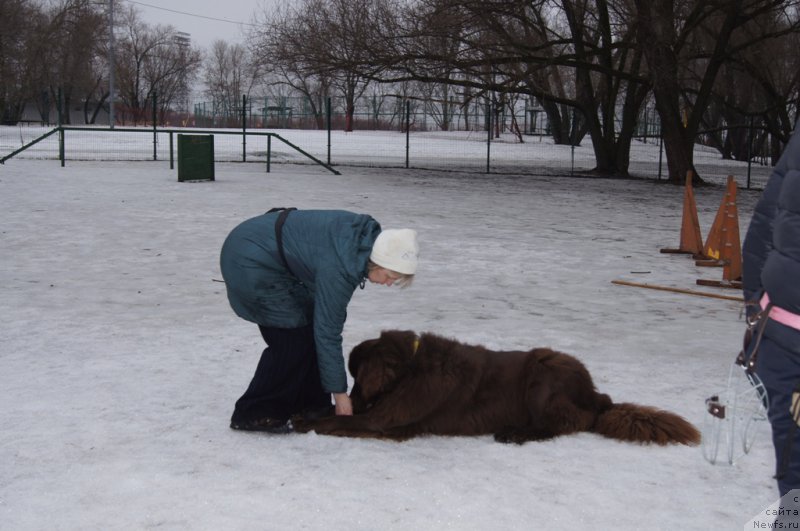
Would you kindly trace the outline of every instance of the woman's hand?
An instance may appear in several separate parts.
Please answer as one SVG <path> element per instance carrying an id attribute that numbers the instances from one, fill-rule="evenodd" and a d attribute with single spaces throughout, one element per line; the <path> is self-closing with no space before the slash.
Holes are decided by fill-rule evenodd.
<path id="1" fill-rule="evenodd" d="M 340 415 L 349 416 L 353 415 L 352 403 L 350 398 L 347 393 L 334 393 L 335 409 L 336 415 Z"/>

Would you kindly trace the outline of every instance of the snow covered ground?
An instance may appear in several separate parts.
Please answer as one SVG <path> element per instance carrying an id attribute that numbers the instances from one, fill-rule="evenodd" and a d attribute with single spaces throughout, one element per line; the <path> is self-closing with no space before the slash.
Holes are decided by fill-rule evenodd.
<path id="1" fill-rule="evenodd" d="M 598 387 L 618 401 L 633 401 L 674 410 L 700 427 L 705 416 L 704 399 L 721 390 L 745 329 L 739 302 L 612 285 L 615 278 L 734 295 L 735 291 L 695 286 L 696 278 L 721 279 L 720 269 L 696 267 L 687 256 L 659 254 L 659 248 L 677 246 L 683 189 L 650 181 L 526 177 L 342 167 L 339 177 L 319 167 L 280 165 L 267 175 L 261 165 L 218 163 L 216 182 L 181 183 L 164 162 L 58 162 L 13 159 L 0 168 L 0 518 L 0 528 L 11 530 L 251 529 L 458 530 L 533 529 L 738 529 L 778 498 L 768 428 L 764 426 L 752 452 L 734 466 L 711 466 L 698 448 L 638 446 L 584 434 L 520 446 L 498 444 L 490 437 L 460 438 L 428 437 L 401 443 L 294 434 L 281 436 L 235 432 L 227 427 L 233 404 L 249 382 L 263 346 L 256 327 L 235 317 L 228 306 L 218 267 L 218 250 L 228 231 L 241 221 L 275 206 L 348 209 L 373 214 L 386 228 L 408 226 L 420 232 L 421 266 L 414 285 L 406 290 L 370 285 L 353 296 L 344 333 L 345 350 L 389 327 L 429 331 L 502 350 L 549 346 L 576 355 L 590 368 Z M 720 204 L 722 187 L 696 189 L 701 228 L 705 236 Z M 759 192 L 739 191 L 742 238 Z"/>

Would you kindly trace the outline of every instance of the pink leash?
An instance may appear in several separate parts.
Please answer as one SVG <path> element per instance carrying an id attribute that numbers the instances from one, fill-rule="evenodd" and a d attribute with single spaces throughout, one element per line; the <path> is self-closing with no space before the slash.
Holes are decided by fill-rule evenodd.
<path id="1" fill-rule="evenodd" d="M 768 315 L 768 317 L 775 321 L 795 329 L 800 330 L 800 315 L 793 313 L 789 311 L 773 305 Z M 770 301 L 766 291 L 760 301 L 761 308 L 764 309 L 769 305 Z"/>

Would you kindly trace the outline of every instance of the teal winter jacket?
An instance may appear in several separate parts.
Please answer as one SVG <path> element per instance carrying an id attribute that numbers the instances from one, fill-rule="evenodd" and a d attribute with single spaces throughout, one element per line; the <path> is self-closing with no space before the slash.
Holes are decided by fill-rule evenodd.
<path id="1" fill-rule="evenodd" d="M 233 229 L 222 246 L 220 265 L 230 304 L 236 314 L 244 319 L 266 327 L 295 328 L 313 323 L 321 382 L 324 389 L 332 393 L 347 392 L 347 384 L 342 347 L 342 331 L 347 316 L 346 309 L 355 289 L 366 280 L 368 261 L 374 242 L 381 230 L 379 223 L 368 215 L 336 210 L 296 210 L 289 213 L 282 230 L 283 247 L 289 269 L 284 267 L 276 244 L 275 223 L 279 213 L 268 213 L 245 221 Z"/>

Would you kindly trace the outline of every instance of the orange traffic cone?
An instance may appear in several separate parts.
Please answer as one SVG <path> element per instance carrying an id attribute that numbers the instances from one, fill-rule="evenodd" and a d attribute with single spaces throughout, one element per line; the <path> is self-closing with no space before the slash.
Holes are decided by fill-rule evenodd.
<path id="1" fill-rule="evenodd" d="M 725 265 L 722 255 L 722 247 L 724 246 L 723 235 L 723 231 L 729 205 L 735 205 L 736 184 L 732 175 L 729 175 L 728 178 L 726 191 L 723 197 L 718 211 L 716 215 L 703 248 L 703 254 L 705 258 L 696 262 L 696 266 L 708 266 L 712 267 L 717 266 L 721 267 Z"/>
<path id="2" fill-rule="evenodd" d="M 742 262 L 739 228 L 738 209 L 736 203 L 737 186 L 733 176 L 729 176 L 726 192 L 703 251 L 711 260 L 697 262 L 697 265 L 723 265 L 723 281 L 715 281 L 699 279 L 696 284 L 703 285 L 721 287 L 741 288 Z"/>
<path id="3" fill-rule="evenodd" d="M 742 276 L 742 259 L 739 227 L 738 210 L 736 202 L 736 184 L 731 176 L 729 184 L 729 192 L 731 200 L 726 211 L 726 218 L 722 228 L 724 245 L 721 250 L 723 260 L 726 262 L 723 271 L 723 280 L 733 283 L 741 280 Z"/>
<path id="4" fill-rule="evenodd" d="M 703 254 L 709 258 L 714 260 L 719 261 L 721 257 L 723 223 L 726 218 L 726 211 L 729 204 L 735 204 L 736 185 L 733 176 L 729 174 L 728 179 L 726 192 L 723 197 L 718 211 L 710 230 L 703 249 Z M 731 196 L 732 192 L 733 198 Z"/>
<path id="5" fill-rule="evenodd" d="M 702 238 L 700 230 L 695 198 L 692 185 L 692 179 L 693 175 L 691 169 L 687 173 L 685 187 L 682 220 L 680 236 L 680 244 L 678 249 L 661 249 L 660 252 L 665 253 L 672 253 L 691 254 L 699 258 L 704 256 Z"/>

